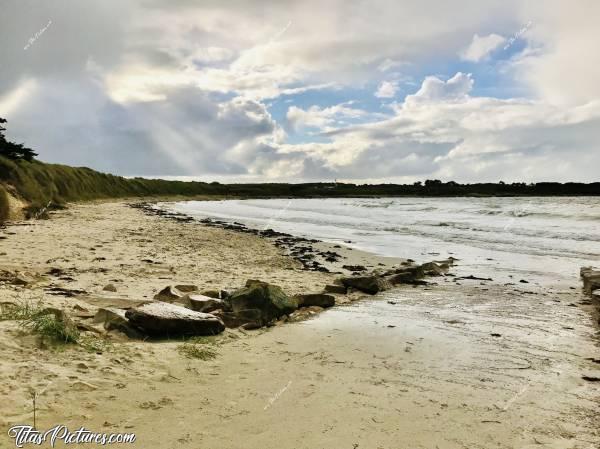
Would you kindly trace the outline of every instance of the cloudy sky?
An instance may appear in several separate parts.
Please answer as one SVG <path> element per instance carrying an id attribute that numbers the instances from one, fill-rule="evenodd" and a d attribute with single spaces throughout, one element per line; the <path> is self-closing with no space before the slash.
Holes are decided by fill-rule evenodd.
<path id="1" fill-rule="evenodd" d="M 410 182 L 431 178 L 461 181 L 599 181 L 600 160 L 600 5 L 599 1 L 427 0 L 231 0 L 0 0 L 0 117 L 8 118 L 9 136 L 34 148 L 42 160 L 86 166 L 123 175 L 186 176 L 223 181 L 263 181 L 352 180 L 356 182 Z"/>

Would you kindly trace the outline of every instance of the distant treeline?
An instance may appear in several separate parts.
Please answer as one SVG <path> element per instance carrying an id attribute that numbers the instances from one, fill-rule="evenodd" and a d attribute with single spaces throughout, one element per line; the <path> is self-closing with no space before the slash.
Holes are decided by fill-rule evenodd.
<path id="1" fill-rule="evenodd" d="M 65 202 L 106 198 L 172 196 L 195 197 L 225 197 L 248 198 L 283 197 L 298 198 L 376 196 L 583 196 L 600 195 L 600 182 L 587 184 L 581 183 L 490 183 L 462 184 L 432 180 L 405 185 L 389 184 L 311 183 L 296 184 L 276 183 L 250 184 L 229 184 L 174 181 L 140 178 L 127 178 L 98 172 L 88 168 L 78 168 L 62 165 L 42 163 L 36 160 L 13 160 L 0 156 L 0 221 L 8 215 L 8 204 L 5 189 L 29 203 L 31 212 L 52 205 L 59 205 Z"/>

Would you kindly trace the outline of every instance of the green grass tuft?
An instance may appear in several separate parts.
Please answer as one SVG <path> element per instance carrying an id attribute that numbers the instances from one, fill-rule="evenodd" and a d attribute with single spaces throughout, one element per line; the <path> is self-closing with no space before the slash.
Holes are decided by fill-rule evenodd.
<path id="1" fill-rule="evenodd" d="M 59 343 L 78 343 L 80 335 L 73 323 L 68 318 L 62 319 L 54 312 L 55 309 L 42 308 L 41 303 L 33 303 L 26 301 L 14 304 L 8 303 L 2 304 L 0 311 L 0 321 L 12 320 L 18 321 L 21 327 L 50 340 Z"/>
<path id="2" fill-rule="evenodd" d="M 62 343 L 78 343 L 80 336 L 79 332 L 73 327 L 68 326 L 64 321 L 59 319 L 54 314 L 46 313 L 41 314 L 37 314 L 28 319 L 22 321 L 21 325 L 44 338 L 48 338 L 52 341 Z"/>
<path id="3" fill-rule="evenodd" d="M 41 304 L 39 303 L 34 304 L 28 301 L 23 301 L 16 303 L 6 303 L 0 304 L 0 321 L 7 321 L 11 320 L 18 321 L 23 321 L 28 320 L 41 313 L 42 309 Z"/>

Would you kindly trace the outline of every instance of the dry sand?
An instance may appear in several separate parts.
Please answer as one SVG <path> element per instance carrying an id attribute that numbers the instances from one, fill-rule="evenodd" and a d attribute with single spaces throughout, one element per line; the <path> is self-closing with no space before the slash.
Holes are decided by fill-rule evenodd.
<path id="1" fill-rule="evenodd" d="M 518 287 L 466 281 L 457 286 L 447 278 L 430 288 L 402 288 L 381 296 L 330 309 L 310 320 L 252 332 L 226 331 L 214 360 L 185 359 L 177 350 L 180 342 L 116 342 L 99 354 L 72 347 L 39 350 L 35 337 L 23 333 L 15 322 L 0 322 L 0 447 L 15 447 L 5 432 L 13 424 L 33 423 L 31 391 L 37 392 L 37 428 L 44 429 L 63 423 L 73 430 L 82 426 L 97 432 L 136 432 L 137 443 L 121 447 L 158 448 L 312 448 L 441 448 L 600 448 L 600 383 L 584 381 L 581 376 L 599 376 L 598 364 L 588 359 L 599 358 L 597 330 L 578 290 L 558 290 L 547 287 Z M 118 295 L 134 300 L 147 299 L 167 284 L 192 283 L 204 288 L 229 288 L 242 285 L 247 278 L 258 278 L 281 285 L 289 293 L 317 291 L 336 275 L 304 271 L 266 240 L 193 223 L 178 223 L 146 215 L 121 203 L 80 204 L 54 214 L 49 221 L 23 223 L 5 229 L 0 244 L 0 269 L 21 270 L 45 276 L 32 287 L 0 286 L 0 301 L 37 300 L 64 308 L 72 313 L 91 314 L 108 294 L 100 292 L 105 284 L 115 284 Z M 82 297 L 51 296 L 45 289 L 52 286 L 89 292 Z M 51 267 L 66 270 L 60 277 L 45 274 Z M 390 262 L 373 259 L 371 265 Z"/>

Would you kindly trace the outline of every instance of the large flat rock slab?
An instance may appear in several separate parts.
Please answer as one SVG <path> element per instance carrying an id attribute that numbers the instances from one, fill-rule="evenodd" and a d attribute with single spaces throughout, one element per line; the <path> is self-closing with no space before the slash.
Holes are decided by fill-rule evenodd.
<path id="1" fill-rule="evenodd" d="M 158 336 L 179 335 L 215 335 L 221 333 L 225 328 L 223 321 L 211 314 L 198 312 L 176 305 L 160 301 L 145 304 L 141 306 L 128 310 L 125 315 L 130 322 L 136 326 L 142 329 L 150 335 Z"/>

